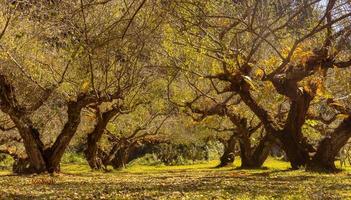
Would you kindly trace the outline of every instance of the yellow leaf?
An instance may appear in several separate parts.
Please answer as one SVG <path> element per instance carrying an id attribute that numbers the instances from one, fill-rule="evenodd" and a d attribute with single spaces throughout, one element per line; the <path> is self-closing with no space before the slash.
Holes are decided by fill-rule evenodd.
<path id="1" fill-rule="evenodd" d="M 264 75 L 264 71 L 260 69 L 256 69 L 255 72 L 255 76 L 259 77 L 263 77 Z"/>
<path id="2" fill-rule="evenodd" d="M 90 82 L 86 80 L 84 81 L 83 82 L 80 89 L 81 91 L 81 92 L 85 93 L 88 92 L 90 86 Z"/>

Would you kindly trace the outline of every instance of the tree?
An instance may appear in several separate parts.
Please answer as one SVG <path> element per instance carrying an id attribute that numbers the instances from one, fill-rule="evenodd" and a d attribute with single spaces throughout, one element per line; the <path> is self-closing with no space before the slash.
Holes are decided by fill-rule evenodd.
<path id="1" fill-rule="evenodd" d="M 121 132 L 118 134 L 107 131 L 108 139 L 112 143 L 110 150 L 106 153 L 104 158 L 102 159 L 105 166 L 110 165 L 117 169 L 123 168 L 131 161 L 146 154 L 147 153 L 151 153 L 152 148 L 151 147 L 166 141 L 166 138 L 159 132 L 166 121 L 170 116 L 164 116 L 157 114 L 153 114 L 144 123 L 136 127 L 132 132 L 128 134 Z"/>
<path id="2" fill-rule="evenodd" d="M 103 113 L 104 114 L 97 113 L 98 117 L 99 117 L 96 124 L 93 129 L 88 135 L 87 140 L 87 147 L 85 151 L 85 154 L 89 164 L 92 169 L 98 169 L 107 168 L 108 165 L 112 165 L 116 169 L 125 167 L 127 163 L 147 153 L 151 153 L 152 147 L 150 146 L 158 144 L 166 140 L 164 136 L 160 133 L 161 128 L 172 113 L 166 114 L 159 113 L 164 111 L 153 111 L 151 110 L 146 112 L 141 108 L 136 108 L 128 113 L 123 112 L 117 113 L 121 110 L 110 110 Z M 151 107 L 155 107 L 150 104 L 147 104 Z M 140 123 L 139 121 L 145 121 L 144 123 Z M 99 143 L 103 143 L 100 146 Z"/>
<path id="3" fill-rule="evenodd" d="M 317 2 L 308 2 L 308 6 L 312 6 L 317 15 L 304 27 L 289 25 L 298 17 L 304 15 L 304 6 L 298 6 L 295 10 L 282 13 L 274 13 L 261 1 L 242 3 L 223 2 L 219 3 L 205 2 L 194 4 L 190 1 L 183 3 L 190 5 L 186 10 L 180 2 L 171 5 L 172 11 L 169 11 L 177 20 L 170 32 L 179 36 L 169 38 L 165 46 L 168 52 L 169 57 L 174 60 L 173 66 L 185 73 L 190 73 L 199 78 L 212 81 L 209 83 L 217 94 L 222 95 L 229 94 L 238 95 L 243 102 L 259 119 L 265 128 L 266 132 L 279 140 L 293 168 L 297 168 L 317 161 L 309 156 L 314 148 L 307 140 L 302 133 L 302 127 L 305 123 L 307 114 L 311 104 L 321 92 L 324 81 L 322 77 L 327 77 L 327 70 L 333 67 L 346 68 L 350 67 L 350 58 L 346 57 L 348 50 L 339 45 L 350 36 L 348 21 L 351 14 L 348 8 L 339 13 L 335 11 L 343 5 L 349 5 L 348 2 L 331 0 L 324 6 L 318 6 Z M 272 110 L 276 110 L 281 100 L 267 109 L 262 103 L 269 106 L 273 104 L 262 99 L 262 94 L 269 98 L 275 91 L 278 95 L 273 96 L 272 100 L 284 98 L 289 101 L 290 105 L 283 124 L 276 120 Z M 347 121 L 341 125 L 345 138 L 349 138 Z M 181 53 L 173 53 L 170 43 L 184 49 Z M 291 28 L 295 29 L 299 34 L 291 33 Z M 321 149 L 327 146 L 324 142 L 319 148 Z M 341 148 L 335 148 L 334 152 L 338 152 Z M 342 145 L 344 140 L 339 138 Z M 337 30 L 332 27 L 338 26 Z M 334 131 L 339 132 L 339 128 Z M 321 75 L 317 74 L 322 71 Z"/>
<path id="4" fill-rule="evenodd" d="M 123 99 L 130 89 L 140 83 L 140 75 L 147 75 L 145 68 L 139 64 L 141 59 L 148 59 L 140 52 L 147 44 L 140 42 L 140 37 L 153 33 L 158 22 L 154 26 L 142 29 L 144 21 L 136 18 L 146 1 L 142 1 L 138 6 L 132 3 L 126 5 L 127 11 L 123 8 L 125 4 L 119 4 L 114 1 L 107 1 L 103 3 L 88 1 L 90 2 L 79 1 L 81 2 L 41 3 L 30 3 L 25 5 L 20 2 L 14 2 L 9 6 L 13 11 L 11 15 L 21 16 L 21 18 L 8 18 L 3 32 L 2 45 L 2 58 L 8 66 L 2 68 L 0 75 L 1 99 L 0 109 L 11 118 L 22 138 L 27 155 L 16 163 L 25 167 L 19 167 L 18 173 L 37 173 L 58 171 L 61 158 L 70 141 L 77 131 L 81 118 L 81 111 L 102 103 Z M 42 140 L 41 130 L 33 120 L 43 107 L 51 107 L 53 110 L 55 106 L 66 110 L 67 114 L 66 121 L 52 145 L 45 144 Z M 63 105 L 50 105 L 54 98 L 60 98 Z M 59 32 L 49 32 L 54 27 L 59 27 Z M 31 88 L 22 88 L 24 80 Z M 32 91 L 32 95 L 28 99 L 28 95 L 27 91 Z M 36 33 L 38 29 L 47 31 Z M 24 37 L 25 33 L 34 37 Z M 37 48 L 28 48 L 32 44 Z M 128 61 L 128 65 L 123 65 L 124 61 Z M 33 60 L 30 55 L 37 55 Z M 23 105 L 28 102 L 31 106 Z M 47 12 L 53 15 L 46 16 Z"/>
<path id="5" fill-rule="evenodd" d="M 257 136 L 255 138 L 259 141 L 258 144 L 254 145 L 252 143 L 254 133 L 261 128 L 262 124 L 258 122 L 255 126 L 254 117 L 250 120 L 247 119 L 244 114 L 241 115 L 236 113 L 237 108 L 232 108 L 241 102 L 233 99 L 233 95 L 229 96 L 221 102 L 217 102 L 213 100 L 215 104 L 208 108 L 203 108 L 193 105 L 199 102 L 205 95 L 200 93 L 194 100 L 190 102 L 186 102 L 184 106 L 174 102 L 176 105 L 189 108 L 190 113 L 189 114 L 195 121 L 200 121 L 209 116 L 216 115 L 224 117 L 227 117 L 232 124 L 236 128 L 216 129 L 214 130 L 219 131 L 228 131 L 232 132 L 232 134 L 225 145 L 224 153 L 221 158 L 221 162 L 218 166 L 225 166 L 231 164 L 234 160 L 234 155 L 236 140 L 238 141 L 240 149 L 241 164 L 241 168 L 257 168 L 261 167 L 263 163 L 269 155 L 270 147 L 274 140 L 268 135 L 270 134 Z M 198 114 L 195 116 L 191 113 Z M 193 86 L 197 88 L 194 84 Z"/>

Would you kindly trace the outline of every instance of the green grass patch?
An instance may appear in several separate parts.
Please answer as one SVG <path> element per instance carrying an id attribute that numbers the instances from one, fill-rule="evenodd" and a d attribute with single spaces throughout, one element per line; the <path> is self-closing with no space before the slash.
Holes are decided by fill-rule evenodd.
<path id="1" fill-rule="evenodd" d="M 211 161 L 207 163 L 199 163 L 191 165 L 173 166 L 147 166 L 134 164 L 123 170 L 113 170 L 109 172 L 98 171 L 93 172 L 86 164 L 61 164 L 62 173 L 53 175 L 21 176 L 12 176 L 9 171 L 0 171 L 0 199 L 168 199 L 275 199 L 351 199 L 351 172 L 349 168 L 337 174 L 326 174 L 310 173 L 303 170 L 289 170 L 289 163 L 269 158 L 264 165 L 268 168 L 249 170 L 239 170 L 240 160 L 236 160 L 232 167 L 216 168 L 218 161 Z"/>

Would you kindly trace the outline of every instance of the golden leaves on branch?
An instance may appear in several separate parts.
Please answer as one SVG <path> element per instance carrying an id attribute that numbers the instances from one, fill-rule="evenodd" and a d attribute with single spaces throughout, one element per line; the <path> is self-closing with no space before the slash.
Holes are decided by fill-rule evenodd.
<path id="1" fill-rule="evenodd" d="M 314 76 L 312 77 L 311 77 L 306 80 L 306 84 L 303 87 L 306 92 L 311 96 L 317 97 L 314 99 L 318 101 L 320 100 L 323 99 L 328 99 L 333 97 L 332 95 L 325 86 L 323 78 L 319 76 Z"/>
<path id="2" fill-rule="evenodd" d="M 304 64 L 307 62 L 310 57 L 311 55 L 312 57 L 313 53 L 311 50 L 306 49 L 302 47 L 298 47 L 294 52 L 292 57 L 292 61 Z"/>
<path id="3" fill-rule="evenodd" d="M 254 76 L 259 79 L 262 79 L 264 77 L 265 73 L 262 69 L 259 68 L 254 71 Z"/>
<path id="4" fill-rule="evenodd" d="M 304 65 L 308 61 L 310 57 L 314 55 L 312 50 L 310 48 L 310 44 L 307 42 L 303 43 L 301 43 L 294 51 L 289 61 L 296 64 L 300 64 Z M 262 63 L 263 66 L 273 68 L 279 66 L 282 62 L 282 61 L 280 57 L 276 55 L 272 55 L 272 56 L 267 57 Z M 281 50 L 281 54 L 284 58 L 288 57 L 289 54 L 292 49 L 291 50 L 292 44 L 287 42 Z"/>

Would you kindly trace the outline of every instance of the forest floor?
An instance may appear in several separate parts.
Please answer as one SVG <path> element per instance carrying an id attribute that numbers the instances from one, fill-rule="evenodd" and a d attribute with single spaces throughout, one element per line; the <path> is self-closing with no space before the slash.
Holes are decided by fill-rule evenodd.
<path id="1" fill-rule="evenodd" d="M 9 171 L 0 171 L 0 199 L 305 199 L 351 199 L 351 167 L 345 168 L 342 172 L 335 174 L 325 174 L 309 173 L 302 170 L 292 171 L 288 170 L 289 163 L 269 159 L 265 164 L 268 168 L 256 170 L 241 170 L 231 167 L 215 169 L 216 162 L 181 166 L 146 166 L 134 165 L 122 171 L 102 172 L 91 172 L 86 165 L 71 164 L 62 166 L 62 173 L 53 175 L 21 176 L 12 175 Z M 237 161 L 234 166 L 238 166 Z"/>

